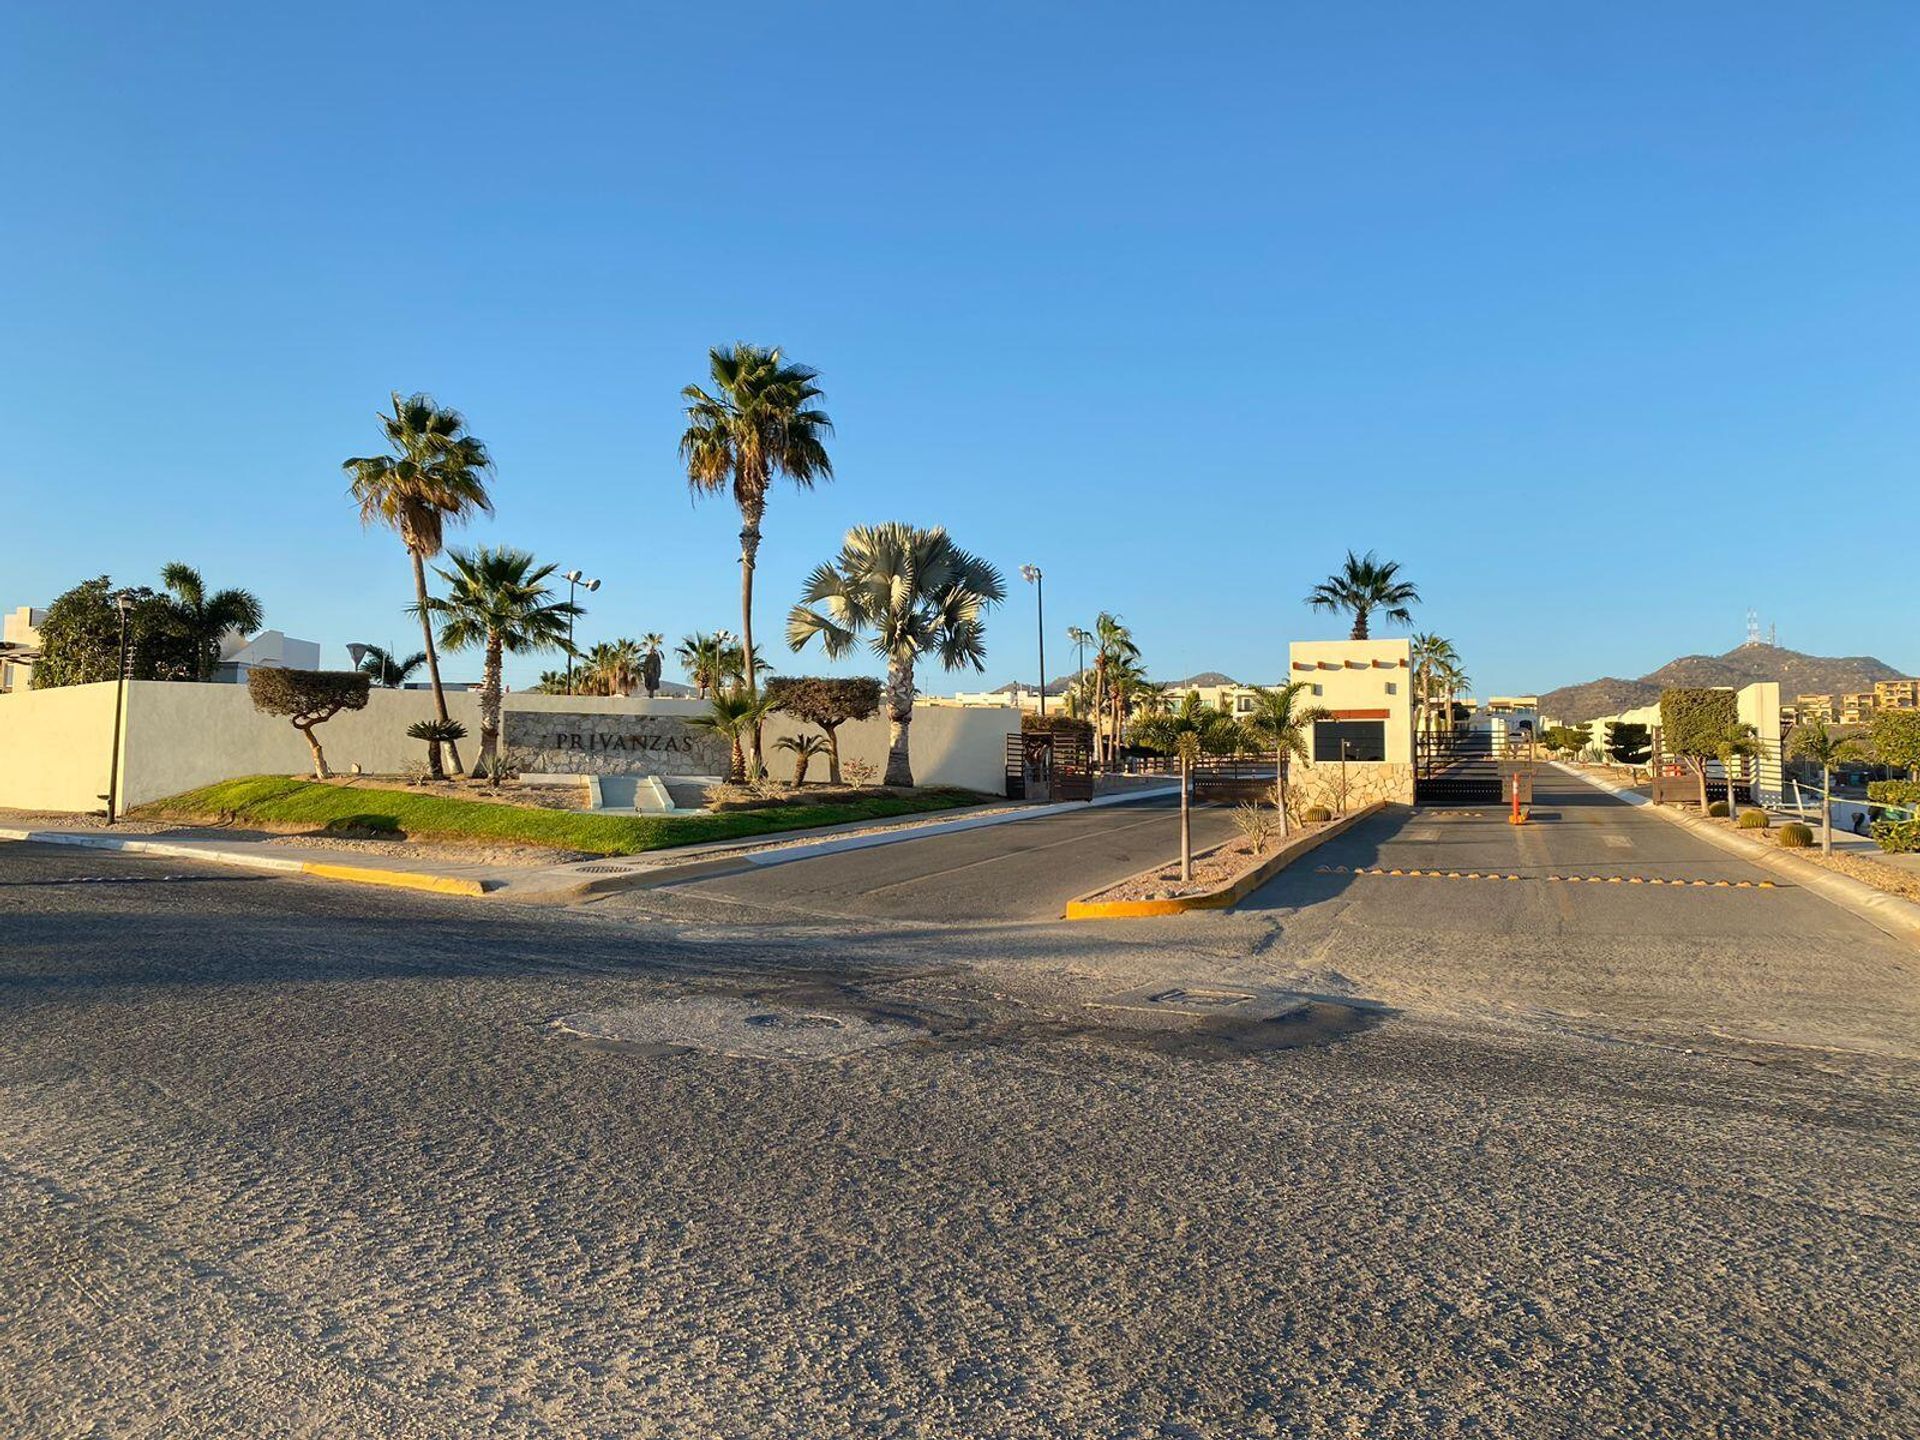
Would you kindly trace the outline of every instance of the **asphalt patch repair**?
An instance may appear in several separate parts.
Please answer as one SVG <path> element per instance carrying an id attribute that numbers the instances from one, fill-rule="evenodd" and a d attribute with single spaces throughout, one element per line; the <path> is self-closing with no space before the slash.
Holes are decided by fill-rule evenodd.
<path id="1" fill-rule="evenodd" d="M 597 1046 L 653 1057 L 703 1052 L 732 1058 L 794 1062 L 841 1061 L 869 1051 L 900 1045 L 988 1048 L 1069 1043 L 1195 1060 L 1229 1059 L 1338 1042 L 1382 1022 L 1385 1009 L 1256 989 L 1165 984 L 1092 1001 L 1075 1013 L 1044 1014 L 1009 1002 L 1011 1009 L 944 997 L 938 1002 L 880 994 L 856 985 L 805 983 L 750 991 L 701 991 L 557 1017 L 550 1023 L 556 1031 Z"/>

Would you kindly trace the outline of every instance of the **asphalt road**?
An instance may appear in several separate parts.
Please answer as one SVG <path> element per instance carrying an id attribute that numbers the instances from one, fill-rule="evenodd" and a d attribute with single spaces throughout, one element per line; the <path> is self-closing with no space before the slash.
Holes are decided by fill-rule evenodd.
<path id="1" fill-rule="evenodd" d="M 700 898 L 791 915 L 913 920 L 937 923 L 1058 918 L 1071 898 L 1178 854 L 1178 804 L 1173 799 L 1156 799 L 1063 813 L 904 843 L 847 852 L 674 887 Z M 1197 850 L 1235 834 L 1228 809 L 1203 805 L 1192 812 L 1193 842 Z"/>
<path id="2" fill-rule="evenodd" d="M 1113 927 L 790 916 L 679 892 L 639 892 L 573 911 L 515 909 L 38 847 L 0 844 L 0 1436 L 1008 1437 L 1911 1436 L 1920 1384 L 1920 1012 L 1914 953 L 1801 893 L 1569 883 L 1547 873 L 1736 866 L 1658 819 L 1573 803 L 1519 835 L 1463 816 L 1370 827 L 1324 850 L 1322 864 L 1447 855 L 1443 869 L 1527 865 L 1530 878 L 1501 882 L 1295 872 L 1246 912 Z M 839 1028 L 893 1039 L 828 1062 L 749 1057 Z"/>

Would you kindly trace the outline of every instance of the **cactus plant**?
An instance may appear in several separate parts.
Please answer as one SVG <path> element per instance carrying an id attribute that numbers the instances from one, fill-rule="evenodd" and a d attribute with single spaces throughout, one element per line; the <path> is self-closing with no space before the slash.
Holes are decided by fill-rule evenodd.
<path id="1" fill-rule="evenodd" d="M 1796 822 L 1791 822 L 1782 826 L 1777 833 L 1777 842 L 1782 848 L 1795 849 L 1810 847 L 1813 841 L 1813 832 L 1809 826 Z"/>

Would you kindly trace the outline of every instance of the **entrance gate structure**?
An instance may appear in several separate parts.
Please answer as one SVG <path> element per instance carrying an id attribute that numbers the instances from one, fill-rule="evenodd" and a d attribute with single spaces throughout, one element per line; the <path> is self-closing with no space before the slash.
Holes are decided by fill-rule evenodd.
<path id="1" fill-rule="evenodd" d="M 1006 745 L 1006 796 L 1038 803 L 1092 800 L 1094 791 L 1091 748 L 1085 737 L 1065 731 L 1031 731 L 1008 735 Z"/>
<path id="2" fill-rule="evenodd" d="M 1504 806 L 1517 801 L 1522 807 L 1532 802 L 1535 761 L 1533 740 L 1510 740 L 1503 748 L 1496 745 L 1491 731 L 1470 729 L 1428 733 L 1417 737 L 1415 775 L 1415 804 L 1423 806 Z"/>

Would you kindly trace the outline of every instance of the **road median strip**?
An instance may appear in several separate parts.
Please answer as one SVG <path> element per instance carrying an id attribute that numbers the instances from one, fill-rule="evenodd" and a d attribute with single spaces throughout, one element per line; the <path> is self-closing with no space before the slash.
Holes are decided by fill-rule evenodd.
<path id="1" fill-rule="evenodd" d="M 1283 840 L 1276 851 L 1222 885 L 1189 895 L 1159 898 L 1100 900 L 1099 896 L 1164 870 L 1169 862 L 1160 863 L 1071 900 L 1064 911 L 1066 920 L 1085 920 L 1150 917 L 1177 914 L 1195 910 L 1223 909 L 1232 907 L 1304 855 L 1386 808 L 1385 801 L 1376 801 L 1317 830 Z M 1195 858 L 1203 858 L 1234 842 L 1229 840 L 1200 852 Z"/>

